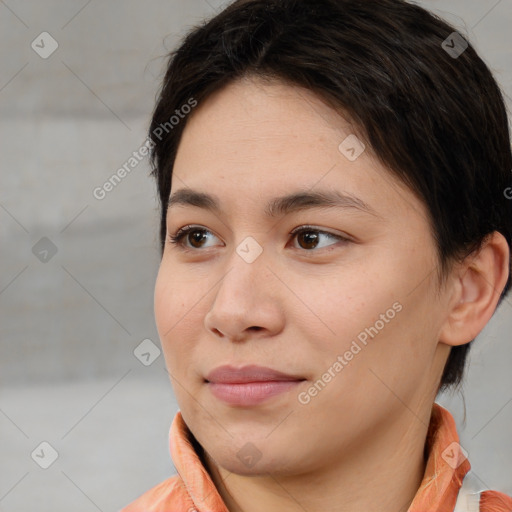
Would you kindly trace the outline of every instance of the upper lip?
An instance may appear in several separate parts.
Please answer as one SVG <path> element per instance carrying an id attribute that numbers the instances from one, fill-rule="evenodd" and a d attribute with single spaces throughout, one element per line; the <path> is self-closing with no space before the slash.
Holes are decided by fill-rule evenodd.
<path id="1" fill-rule="evenodd" d="M 295 375 L 286 374 L 270 368 L 256 365 L 248 365 L 237 368 L 229 365 L 222 365 L 209 372 L 206 378 L 207 381 L 217 383 L 230 383 L 228 384 L 267 381 L 285 381 L 306 380 L 302 377 Z"/>

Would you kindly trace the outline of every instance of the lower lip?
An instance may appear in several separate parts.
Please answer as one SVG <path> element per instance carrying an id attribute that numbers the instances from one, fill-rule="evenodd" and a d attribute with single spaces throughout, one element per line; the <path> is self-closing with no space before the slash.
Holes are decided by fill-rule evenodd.
<path id="1" fill-rule="evenodd" d="M 288 391 L 294 388 L 303 381 L 267 381 L 263 382 L 238 383 L 234 384 L 208 382 L 209 389 L 215 397 L 231 405 L 248 406 L 258 404 L 272 397 Z"/>

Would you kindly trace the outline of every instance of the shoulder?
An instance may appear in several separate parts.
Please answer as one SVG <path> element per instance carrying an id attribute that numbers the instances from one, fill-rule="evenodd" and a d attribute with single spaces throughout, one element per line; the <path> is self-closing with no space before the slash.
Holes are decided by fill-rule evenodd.
<path id="1" fill-rule="evenodd" d="M 187 512 L 194 507 L 193 503 L 179 475 L 175 475 L 164 481 L 147 491 L 119 512 L 169 512 L 171 503 L 173 512 Z"/>
<path id="2" fill-rule="evenodd" d="M 480 501 L 480 508 L 481 512 L 512 512 L 512 497 L 498 491 L 490 491 L 482 491 Z"/>

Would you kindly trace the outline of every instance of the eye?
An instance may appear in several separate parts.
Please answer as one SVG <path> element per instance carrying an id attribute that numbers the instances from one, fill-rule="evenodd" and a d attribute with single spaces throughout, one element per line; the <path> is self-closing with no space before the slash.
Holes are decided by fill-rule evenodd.
<path id="1" fill-rule="evenodd" d="M 326 238 L 330 238 L 336 241 L 349 242 L 350 240 L 346 237 L 318 229 L 312 226 L 302 226 L 295 229 L 289 234 L 296 236 L 299 244 L 303 244 L 307 247 L 300 247 L 304 249 L 313 249 L 326 247 L 318 243 L 322 236 Z M 330 246 L 335 244 L 326 244 Z"/>
<path id="2" fill-rule="evenodd" d="M 210 231 L 200 227 L 194 226 L 185 226 L 177 231 L 175 235 L 169 234 L 168 238 L 170 243 L 175 244 L 175 245 L 186 249 L 190 249 L 190 246 L 185 246 L 183 240 L 186 236 L 186 240 L 190 241 L 194 244 L 199 244 L 206 239 L 205 233 L 211 233 Z M 192 249 L 199 248 L 195 245 L 192 245 Z M 195 235 L 192 237 L 190 237 L 191 234 Z"/>
<path id="3" fill-rule="evenodd" d="M 322 248 L 326 246 L 319 243 L 322 237 L 328 238 L 340 242 L 350 242 L 349 238 L 318 229 L 312 226 L 300 226 L 292 231 L 290 234 L 297 238 L 301 248 L 309 252 L 313 249 Z M 192 250 L 209 246 L 201 245 L 208 238 L 206 234 L 212 234 L 210 230 L 197 226 L 185 226 L 177 231 L 174 235 L 169 234 L 168 237 L 169 242 L 185 250 Z M 188 241 L 190 245 L 185 244 Z M 330 246 L 335 244 L 326 244 Z"/>

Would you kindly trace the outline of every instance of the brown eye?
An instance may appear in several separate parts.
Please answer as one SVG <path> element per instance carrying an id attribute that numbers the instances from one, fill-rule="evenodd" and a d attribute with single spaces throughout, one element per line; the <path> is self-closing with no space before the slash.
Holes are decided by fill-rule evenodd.
<path id="1" fill-rule="evenodd" d="M 203 231 L 205 230 L 199 230 L 193 229 L 195 230 L 190 231 L 187 234 L 187 239 L 192 243 L 190 244 L 194 247 L 198 247 L 201 243 L 206 237 Z"/>
<path id="2" fill-rule="evenodd" d="M 320 230 L 313 227 L 303 226 L 291 232 L 290 234 L 295 236 L 298 242 L 299 248 L 310 251 L 319 247 L 322 237 L 330 238 L 338 242 L 350 242 L 348 238 L 328 232 Z M 324 244 L 320 248 L 332 245 L 337 245 L 335 244 Z"/>
<path id="3" fill-rule="evenodd" d="M 199 249 L 203 247 L 202 243 L 208 238 L 207 234 L 212 232 L 203 228 L 191 226 L 186 226 L 176 231 L 178 232 L 174 235 L 169 234 L 168 238 L 170 243 L 174 244 L 181 247 L 186 250 L 187 249 Z M 188 244 L 184 242 L 190 242 Z"/>
<path id="4" fill-rule="evenodd" d="M 299 233 L 297 237 L 300 246 L 305 249 L 310 249 L 315 248 L 318 243 L 318 235 L 311 231 L 304 231 Z"/>
<path id="5" fill-rule="evenodd" d="M 308 226 L 302 226 L 289 234 L 298 239 L 298 248 L 312 253 L 314 249 L 321 248 L 343 242 L 351 242 L 348 238 Z M 196 250 L 209 247 L 203 243 L 208 240 L 208 234 L 213 235 L 213 233 L 207 229 L 195 226 L 185 226 L 177 231 L 175 235 L 168 235 L 169 242 L 176 245 L 184 250 Z M 336 241 L 335 243 L 325 244 L 321 245 L 323 237 Z"/>

